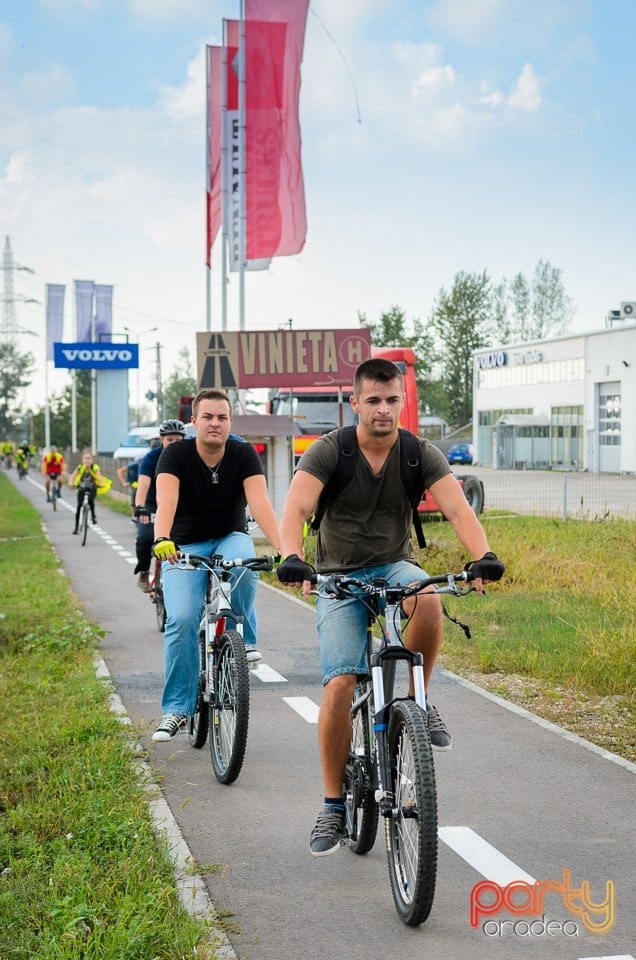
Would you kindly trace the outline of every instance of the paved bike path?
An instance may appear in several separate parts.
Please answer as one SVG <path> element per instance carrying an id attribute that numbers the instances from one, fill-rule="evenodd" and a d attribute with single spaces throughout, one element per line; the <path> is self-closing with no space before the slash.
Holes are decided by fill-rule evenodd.
<path id="1" fill-rule="evenodd" d="M 162 679 L 162 642 L 148 598 L 136 588 L 132 570 L 134 528 L 127 519 L 98 506 L 99 530 L 90 530 L 85 548 L 71 535 L 73 514 L 64 508 L 53 514 L 37 482 L 19 483 L 15 484 L 41 509 L 48 534 L 87 613 L 106 630 L 101 651 L 175 818 L 199 866 L 217 910 L 229 912 L 228 933 L 240 960 L 374 960 L 397 951 L 406 960 L 431 956 L 456 960 L 489 958 L 494 948 L 504 958 L 527 957 L 563 960 L 636 956 L 636 923 L 633 772 L 474 692 L 443 671 L 436 673 L 434 699 L 451 728 L 456 743 L 451 753 L 435 755 L 442 835 L 436 899 L 430 919 L 419 929 L 406 929 L 398 920 L 391 898 L 382 834 L 370 854 L 360 859 L 344 848 L 330 858 L 312 859 L 306 842 L 322 797 L 315 728 L 310 709 L 299 713 L 286 702 L 293 698 L 296 708 L 319 703 L 321 694 L 312 610 L 294 598 L 260 586 L 257 604 L 264 663 L 273 671 L 265 681 L 252 674 L 250 731 L 244 768 L 236 784 L 225 788 L 214 780 L 207 748 L 195 752 L 183 736 L 165 745 L 149 740 L 159 714 Z M 525 932 L 531 917 L 501 912 L 471 928 L 469 914 L 471 888 L 484 878 L 562 881 L 563 868 L 570 868 L 573 886 L 589 880 L 593 897 L 599 901 L 609 879 L 615 884 L 615 922 L 608 934 L 591 934 L 555 891 L 546 895 L 543 914 L 552 932 Z M 463 615 L 470 620 L 469 606 L 478 598 L 464 600 Z"/>

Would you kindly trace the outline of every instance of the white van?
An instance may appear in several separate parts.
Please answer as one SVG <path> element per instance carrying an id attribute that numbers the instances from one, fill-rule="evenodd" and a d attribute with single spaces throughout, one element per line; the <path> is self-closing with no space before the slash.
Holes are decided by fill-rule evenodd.
<path id="1" fill-rule="evenodd" d="M 122 441 L 120 446 L 113 452 L 113 459 L 129 459 L 134 460 L 138 459 L 146 453 L 159 442 L 159 425 L 147 427 L 138 427 L 132 428 L 128 434 Z"/>

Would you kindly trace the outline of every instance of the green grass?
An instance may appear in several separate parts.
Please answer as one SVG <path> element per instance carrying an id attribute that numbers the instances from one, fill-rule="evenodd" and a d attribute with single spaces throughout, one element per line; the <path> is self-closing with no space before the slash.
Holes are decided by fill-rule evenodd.
<path id="1" fill-rule="evenodd" d="M 481 518 L 492 549 L 506 562 L 506 574 L 501 583 L 488 586 L 486 596 L 470 595 L 462 599 L 444 598 L 447 610 L 470 626 L 471 640 L 455 625 L 445 621 L 440 664 L 482 682 L 513 700 L 520 684 L 506 686 L 505 677 L 539 682 L 544 700 L 563 701 L 561 712 L 550 709 L 543 715 L 628 758 L 636 760 L 636 569 L 632 559 L 636 556 L 636 523 L 619 520 L 596 522 L 511 516 L 485 517 Z M 415 554 L 429 574 L 461 570 L 467 558 L 449 523 L 426 520 L 424 528 L 428 548 Z M 570 704 L 584 700 L 587 715 L 598 713 L 599 722 L 583 723 Z M 542 714 L 535 684 L 531 699 L 518 701 Z M 308 561 L 313 559 L 314 539 L 310 536 L 305 544 Z M 489 674 L 500 678 L 496 688 L 488 683 Z M 276 584 L 275 575 L 269 575 L 269 582 Z"/>
<path id="2" fill-rule="evenodd" d="M 206 940 L 207 927 L 184 912 L 175 890 L 173 868 L 164 841 L 156 836 L 148 808 L 148 795 L 135 773 L 133 748 L 126 728 L 117 721 L 107 706 L 108 687 L 95 677 L 94 658 L 101 632 L 85 618 L 41 529 L 38 515 L 4 478 L 0 476 L 0 695 L 3 706 L 0 751 L 0 957 L 4 960 L 43 958 L 113 960 L 171 959 L 214 955 Z"/>

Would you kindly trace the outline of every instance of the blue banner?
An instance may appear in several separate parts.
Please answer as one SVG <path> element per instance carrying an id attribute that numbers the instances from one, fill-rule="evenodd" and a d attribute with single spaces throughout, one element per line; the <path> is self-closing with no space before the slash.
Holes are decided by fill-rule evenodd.
<path id="1" fill-rule="evenodd" d="M 139 368 L 139 345 L 134 343 L 90 342 L 68 343 L 55 342 L 54 347 L 54 367 L 59 368 L 96 369 L 112 369 Z"/>

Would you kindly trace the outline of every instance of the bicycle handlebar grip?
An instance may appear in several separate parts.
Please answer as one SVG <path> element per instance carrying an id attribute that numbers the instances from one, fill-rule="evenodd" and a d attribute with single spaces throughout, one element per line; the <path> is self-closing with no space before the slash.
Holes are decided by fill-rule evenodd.
<path id="1" fill-rule="evenodd" d="M 474 579 L 482 579 L 490 581 L 497 581 L 501 579 L 505 571 L 505 566 L 497 557 L 493 552 L 487 552 L 483 557 L 478 560 L 467 563 L 464 569 L 468 572 L 472 573 Z"/>

